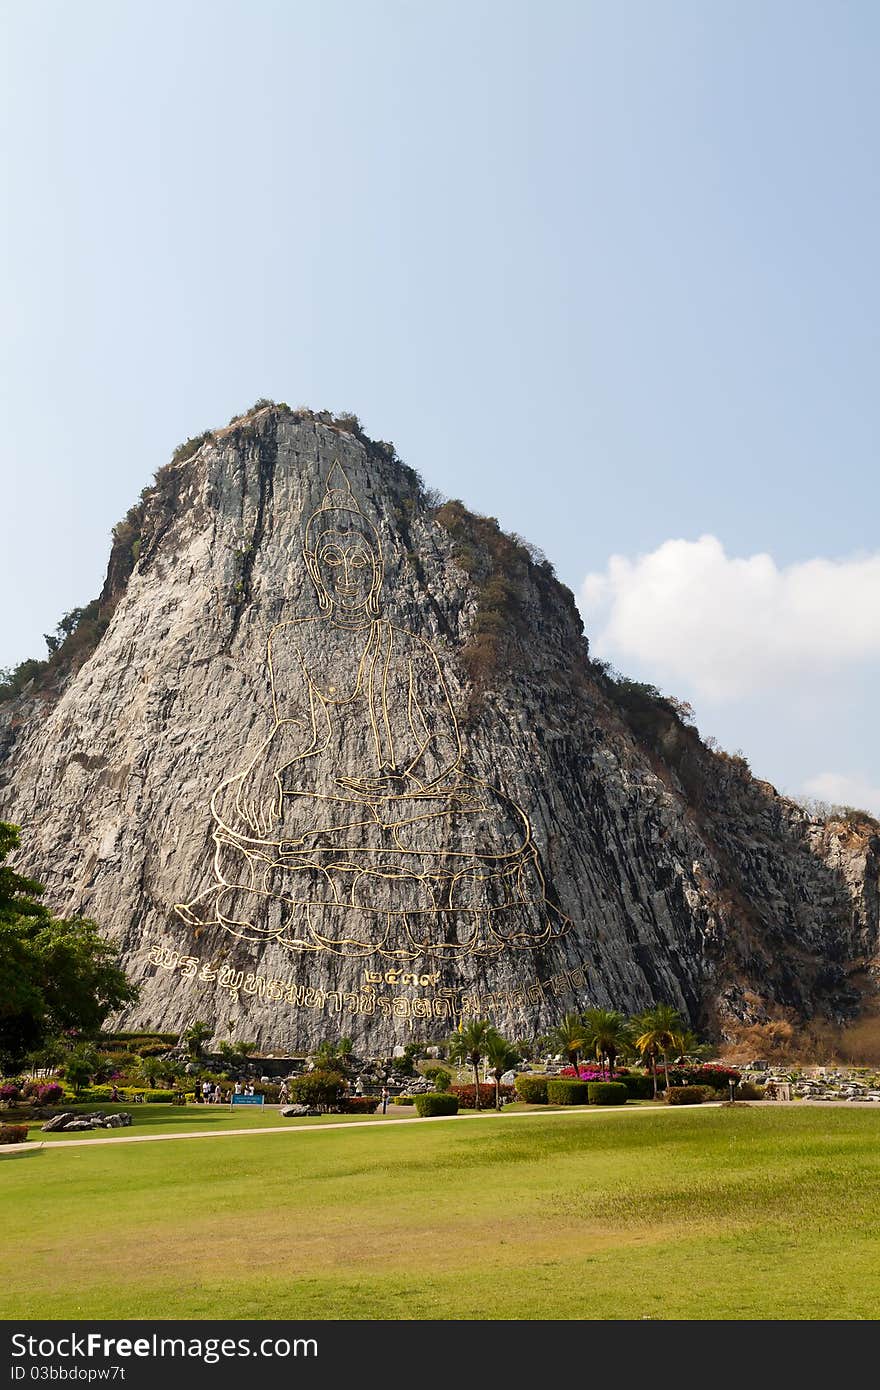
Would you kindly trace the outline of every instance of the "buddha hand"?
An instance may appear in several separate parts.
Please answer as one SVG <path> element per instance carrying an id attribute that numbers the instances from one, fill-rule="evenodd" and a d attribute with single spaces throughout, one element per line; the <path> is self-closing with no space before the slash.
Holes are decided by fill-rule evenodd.
<path id="1" fill-rule="evenodd" d="M 413 779 L 390 768 L 383 768 L 378 775 L 363 778 L 351 777 L 341 777 L 336 779 L 337 785 L 370 799 L 385 799 L 407 794 L 419 789 L 420 785 Z"/>

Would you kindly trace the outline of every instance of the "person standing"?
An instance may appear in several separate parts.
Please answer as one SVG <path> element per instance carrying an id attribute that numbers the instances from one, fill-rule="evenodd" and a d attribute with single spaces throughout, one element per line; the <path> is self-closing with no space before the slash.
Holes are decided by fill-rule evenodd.
<path id="1" fill-rule="evenodd" d="M 389 1099 L 389 1094 L 387 1086 L 383 1085 L 381 1094 L 382 1102 L 382 1113 L 386 1115 Z"/>

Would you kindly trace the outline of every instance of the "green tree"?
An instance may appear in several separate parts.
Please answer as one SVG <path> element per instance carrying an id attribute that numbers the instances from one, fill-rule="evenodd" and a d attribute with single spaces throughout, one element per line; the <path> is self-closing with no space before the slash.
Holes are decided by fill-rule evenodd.
<path id="1" fill-rule="evenodd" d="M 569 1013 L 563 1018 L 561 1023 L 550 1034 L 553 1045 L 564 1051 L 577 1074 L 580 1055 L 588 1047 L 587 1032 L 584 1020 L 579 1014 Z"/>
<path id="2" fill-rule="evenodd" d="M 491 1071 L 495 1081 L 496 1099 L 496 1109 L 501 1109 L 500 1096 L 500 1084 L 502 1075 L 516 1065 L 521 1060 L 521 1055 L 517 1049 L 498 1032 L 493 1031 L 493 1035 L 488 1040 L 486 1047 L 486 1058 L 488 1067 Z"/>
<path id="3" fill-rule="evenodd" d="M 698 1035 L 686 1027 L 675 1039 L 675 1048 L 679 1060 L 684 1061 L 689 1059 L 697 1061 L 705 1061 L 714 1054 L 715 1050 L 711 1045 L 700 1042 Z"/>
<path id="4" fill-rule="evenodd" d="M 15 1068 L 28 1053 L 38 1051 L 59 1035 L 96 1034 L 109 1013 L 136 999 L 138 991 L 121 970 L 118 949 L 100 936 L 98 925 L 87 919 L 57 920 L 39 899 L 44 890 L 39 883 L 18 874 L 2 861 L 21 843 L 18 827 L 0 822 L 0 1064 Z"/>
<path id="5" fill-rule="evenodd" d="M 204 1021 L 196 1020 L 182 1033 L 181 1040 L 185 1045 L 190 1058 L 194 1061 L 200 1061 L 204 1054 L 204 1043 L 212 1037 L 214 1029 L 211 1025 Z"/>
<path id="6" fill-rule="evenodd" d="M 296 1103 L 303 1104 L 323 1110 L 339 1104 L 347 1085 L 346 1079 L 337 1071 L 317 1068 L 291 1079 L 288 1084 L 291 1099 Z"/>
<path id="7" fill-rule="evenodd" d="M 464 1062 L 473 1068 L 475 1091 L 475 1109 L 480 1110 L 480 1086 L 479 1067 L 496 1032 L 488 1020 L 473 1019 L 462 1023 L 459 1029 L 449 1040 L 449 1055 L 452 1060 Z"/>
<path id="8" fill-rule="evenodd" d="M 217 1052 L 228 1062 L 243 1062 L 256 1048 L 256 1043 L 243 1041 L 238 1042 L 223 1040 L 217 1045 Z"/>
<path id="9" fill-rule="evenodd" d="M 138 1058 L 137 1069 L 138 1076 L 150 1086 L 154 1086 L 155 1082 L 167 1075 L 167 1064 L 157 1057 L 153 1056 L 147 1056 Z"/>
<path id="10" fill-rule="evenodd" d="M 668 1053 L 677 1047 L 677 1041 L 687 1026 L 678 1012 L 669 1004 L 658 1004 L 634 1019 L 635 1045 L 643 1057 L 650 1060 L 653 1079 L 653 1091 L 655 1100 L 658 1094 L 657 1079 L 657 1060 L 662 1054 L 667 1091 L 669 1086 Z"/>
<path id="11" fill-rule="evenodd" d="M 83 1043 L 76 1046 L 68 1055 L 63 1068 L 65 1077 L 77 1095 L 81 1093 L 100 1070 L 101 1060 L 97 1051 L 91 1044 Z"/>
<path id="12" fill-rule="evenodd" d="M 624 1015 L 617 1011 L 598 1008 L 591 1008 L 584 1013 L 584 1021 L 587 1046 L 593 1048 L 597 1059 L 607 1071 L 609 1078 L 613 1076 L 615 1062 L 618 1056 L 629 1044 L 631 1037 L 630 1027 Z"/>
<path id="13" fill-rule="evenodd" d="M 337 1040 L 325 1039 L 318 1047 L 313 1058 L 316 1067 L 345 1075 L 350 1071 L 353 1046 L 350 1038 L 343 1037 Z"/>

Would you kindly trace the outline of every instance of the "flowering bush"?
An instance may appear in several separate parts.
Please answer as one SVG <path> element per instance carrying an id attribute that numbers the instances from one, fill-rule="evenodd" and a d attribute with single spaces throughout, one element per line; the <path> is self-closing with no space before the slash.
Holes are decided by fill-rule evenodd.
<path id="1" fill-rule="evenodd" d="M 374 1114 L 381 1102 L 381 1096 L 348 1096 L 343 1098 L 337 1108 L 342 1114 Z"/>
<path id="2" fill-rule="evenodd" d="M 21 1097 L 21 1090 L 18 1084 L 10 1082 L 0 1086 L 0 1101 L 9 1104 L 13 1104 L 19 1101 Z"/>
<path id="3" fill-rule="evenodd" d="M 475 1109 L 475 1089 L 474 1085 L 459 1084 L 451 1087 L 451 1093 L 457 1097 L 460 1107 Z M 480 1084 L 480 1091 L 479 1096 L 481 1109 L 487 1109 L 494 1108 L 496 1100 L 495 1083 Z M 501 1085 L 499 1089 L 502 1102 L 512 1098 L 515 1089 L 510 1085 Z"/>
<path id="4" fill-rule="evenodd" d="M 27 1141 L 28 1130 L 27 1126 L 22 1124 L 0 1124 L 0 1144 L 11 1144 L 23 1142 Z"/>
<path id="5" fill-rule="evenodd" d="M 63 1087 L 57 1083 L 47 1083 L 38 1086 L 33 1094 L 38 1103 L 54 1105 L 60 1103 L 64 1094 Z"/>
<path id="6" fill-rule="evenodd" d="M 582 1065 L 578 1069 L 577 1075 L 580 1080 L 601 1082 L 609 1079 L 604 1070 L 595 1065 Z M 568 1078 L 575 1078 L 575 1070 L 572 1066 L 561 1069 L 560 1076 Z M 623 1077 L 629 1074 L 629 1069 L 624 1067 L 616 1067 L 613 1074 L 615 1078 Z"/>

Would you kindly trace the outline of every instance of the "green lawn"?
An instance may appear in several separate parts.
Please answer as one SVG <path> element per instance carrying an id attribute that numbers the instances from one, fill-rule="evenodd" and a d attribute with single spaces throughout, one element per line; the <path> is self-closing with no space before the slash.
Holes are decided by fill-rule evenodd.
<path id="1" fill-rule="evenodd" d="M 63 1150 L 60 1145 L 0 1157 L 0 1209 L 6 1258 L 0 1298 L 2 1317 L 427 1318 L 876 1318 L 880 1302 L 880 1120 L 874 1111 L 747 1107 L 634 1114 L 617 1112 L 398 1125 L 376 1123 L 321 1133 L 242 1136 L 215 1143 L 122 1144 Z"/>
<path id="2" fill-rule="evenodd" d="M 42 1120 L 28 1125 L 28 1140 L 49 1143 L 96 1138 L 116 1138 L 138 1134 L 154 1134 L 191 1132 L 210 1133 L 218 1131 L 283 1126 L 317 1125 L 331 1122 L 383 1120 L 382 1116 L 329 1115 L 309 1118 L 287 1119 L 281 1117 L 278 1107 L 237 1107 L 231 1110 L 228 1106 L 184 1106 L 149 1104 L 142 1105 L 98 1103 L 81 1106 L 70 1105 L 69 1109 L 91 1114 L 100 1109 L 109 1114 L 122 1110 L 132 1115 L 132 1125 L 124 1128 L 86 1132 L 41 1132 Z"/>

